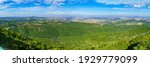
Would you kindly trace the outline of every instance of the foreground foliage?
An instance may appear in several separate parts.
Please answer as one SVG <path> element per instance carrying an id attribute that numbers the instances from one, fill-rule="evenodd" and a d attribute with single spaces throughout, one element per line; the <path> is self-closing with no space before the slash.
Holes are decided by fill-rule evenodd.
<path id="1" fill-rule="evenodd" d="M 31 38 L 20 35 L 21 34 L 13 33 L 11 32 L 2 28 L 0 28 L 0 43 L 3 48 L 4 46 L 4 49 L 8 49 L 19 50 L 17 49 L 22 50 L 37 50 L 44 49 L 48 49 L 47 45 L 46 47 L 47 44 L 42 42 L 40 42 Z M 51 49 L 53 47 L 49 45 Z"/>

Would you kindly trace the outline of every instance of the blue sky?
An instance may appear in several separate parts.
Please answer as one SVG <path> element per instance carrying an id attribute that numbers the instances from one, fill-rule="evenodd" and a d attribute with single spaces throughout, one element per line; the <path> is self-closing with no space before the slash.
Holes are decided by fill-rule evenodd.
<path id="1" fill-rule="evenodd" d="M 104 16 L 102 15 L 113 16 L 150 16 L 150 0 L 0 0 L 0 15 L 1 17 L 12 16 L 44 16 L 48 17 L 46 16 L 65 15 L 76 15 L 74 16 L 83 15 L 97 15 Z"/>

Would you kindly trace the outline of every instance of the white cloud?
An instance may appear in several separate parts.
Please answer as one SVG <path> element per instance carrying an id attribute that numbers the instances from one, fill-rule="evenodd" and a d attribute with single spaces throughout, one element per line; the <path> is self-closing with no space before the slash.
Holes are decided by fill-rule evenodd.
<path id="1" fill-rule="evenodd" d="M 67 3 L 68 4 L 72 3 L 70 4 L 77 3 L 83 3 L 89 1 L 87 0 L 11 0 L 17 3 L 31 2 L 35 2 L 44 3 L 42 2 L 53 5 L 53 6 L 57 6 Z"/>
<path id="2" fill-rule="evenodd" d="M 41 3 L 50 4 L 52 6 L 58 7 L 65 4 L 73 4 L 84 3 L 88 1 L 89 0 L 0 0 L 0 2 L 1 5 L 13 6 L 11 5 L 16 4 L 23 4 L 24 2 L 24 4 L 28 3 L 32 3 L 37 6 L 41 5 Z M 11 1 L 15 2 L 13 3 L 2 4 L 1 3 L 6 2 L 7 1 Z M 5 7 L 3 6 L 1 8 L 0 6 L 1 9 Z"/>
<path id="3" fill-rule="evenodd" d="M 64 4 L 65 0 L 45 0 L 45 3 L 52 4 L 54 6 L 58 6 Z"/>
<path id="4" fill-rule="evenodd" d="M 133 6 L 137 8 L 143 7 L 145 5 L 139 4 L 134 4 Z"/>
<path id="5" fill-rule="evenodd" d="M 0 9 L 5 9 L 9 7 L 8 5 L 0 5 Z"/>
<path id="6" fill-rule="evenodd" d="M 56 14 L 55 10 L 56 12 L 58 8 L 52 7 L 42 7 L 38 6 L 40 7 L 33 7 L 19 8 L 9 8 L 5 10 L 0 10 L 0 12 L 1 12 L 4 13 L 0 16 L 46 16 L 51 15 L 48 13 L 55 14 Z M 0 14 L 1 14 L 2 13 L 0 13 Z"/>
<path id="7" fill-rule="evenodd" d="M 0 3 L 2 3 L 8 0 L 0 0 Z"/>
<path id="8" fill-rule="evenodd" d="M 21 3 L 28 2 L 40 1 L 43 1 L 41 0 L 11 0 L 17 3 Z"/>
<path id="9" fill-rule="evenodd" d="M 134 4 L 137 3 L 135 4 L 140 3 L 145 3 L 150 2 L 150 0 L 96 0 L 97 2 L 102 3 L 117 4 L 123 3 L 130 4 Z"/>
<path id="10" fill-rule="evenodd" d="M 100 8 L 94 9 L 93 8 L 89 9 L 90 8 L 86 9 L 87 8 L 83 9 L 78 8 L 80 9 L 71 9 L 63 8 L 65 9 L 61 8 L 58 8 L 50 6 L 51 7 L 43 7 L 37 6 L 39 7 L 34 7 L 18 8 L 9 8 L 5 10 L 0 10 L 0 16 L 19 16 L 17 17 L 24 16 L 22 17 L 29 16 L 44 16 L 42 17 L 46 16 L 44 17 L 57 16 L 71 15 L 75 16 L 80 15 L 139 15 L 139 13 L 141 13 L 140 15 L 150 15 L 149 12 L 150 10 L 148 9 L 142 10 L 144 9 L 137 9 L 129 8 L 131 9 L 126 8 L 125 10 L 125 8 L 121 8 L 120 10 L 120 8 L 112 9 L 104 9 Z M 98 11 L 93 11 L 93 10 L 97 10 Z M 119 12 L 117 11 L 114 10 L 119 10 Z"/>
<path id="11" fill-rule="evenodd" d="M 54 5 L 59 5 L 61 3 L 65 2 L 65 0 L 11 0 L 17 3 L 32 2 L 43 2 Z"/>
<path id="12" fill-rule="evenodd" d="M 61 8 L 51 7 L 53 6 L 49 7 L 42 7 L 38 6 L 40 7 L 33 7 L 19 8 L 9 8 L 6 10 L 0 10 L 0 15 L 3 16 L 47 16 L 47 17 L 52 16 L 56 16 L 59 15 L 57 16 L 71 15 L 91 15 L 95 14 L 96 16 L 96 14 L 91 12 L 91 13 L 80 10 L 70 10 Z M 1 14 L 2 11 L 3 14 Z"/>
<path id="13" fill-rule="evenodd" d="M 20 3 L 24 1 L 25 0 L 11 0 L 17 3 Z"/>
<path id="14" fill-rule="evenodd" d="M 45 2 L 49 3 L 58 2 L 64 2 L 66 0 L 45 0 Z"/>
<path id="15" fill-rule="evenodd" d="M 147 3 L 150 3 L 150 0 L 110 0 L 112 1 L 108 0 L 96 0 L 96 2 L 100 3 L 113 4 L 125 4 L 136 8 L 140 8 L 147 5 Z"/>
<path id="16" fill-rule="evenodd" d="M 80 3 L 84 3 L 88 1 L 89 0 L 66 0 L 69 4 Z"/>

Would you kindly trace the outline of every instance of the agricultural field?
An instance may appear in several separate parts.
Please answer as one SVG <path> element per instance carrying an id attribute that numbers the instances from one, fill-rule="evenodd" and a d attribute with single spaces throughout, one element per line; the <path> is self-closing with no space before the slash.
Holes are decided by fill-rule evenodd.
<path id="1" fill-rule="evenodd" d="M 2 23 L 0 25 L 1 26 L 0 30 L 0 36 L 2 37 L 3 35 L 3 38 L 0 38 L 0 43 L 5 49 L 24 50 L 71 50 L 149 50 L 150 48 L 150 21 L 146 20 L 147 19 L 141 20 L 134 20 L 132 19 L 128 20 L 124 20 L 120 19 L 118 20 L 114 20 L 98 21 L 93 23 L 90 21 L 83 22 L 77 21 L 71 21 L 51 20 L 37 20 L 22 22 L 21 21 L 17 22 L 18 21 Z M 7 40 L 2 40 L 5 39 Z"/>

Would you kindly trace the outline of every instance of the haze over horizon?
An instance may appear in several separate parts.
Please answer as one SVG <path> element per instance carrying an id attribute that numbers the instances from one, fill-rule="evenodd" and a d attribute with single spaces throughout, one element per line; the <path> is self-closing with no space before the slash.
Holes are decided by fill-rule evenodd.
<path id="1" fill-rule="evenodd" d="M 0 17 L 15 16 L 23 16 L 21 17 L 30 16 L 43 16 L 41 17 L 58 16 L 70 15 L 72 16 L 85 15 L 92 16 L 90 15 L 111 16 L 150 16 L 150 0 L 0 0 Z"/>

